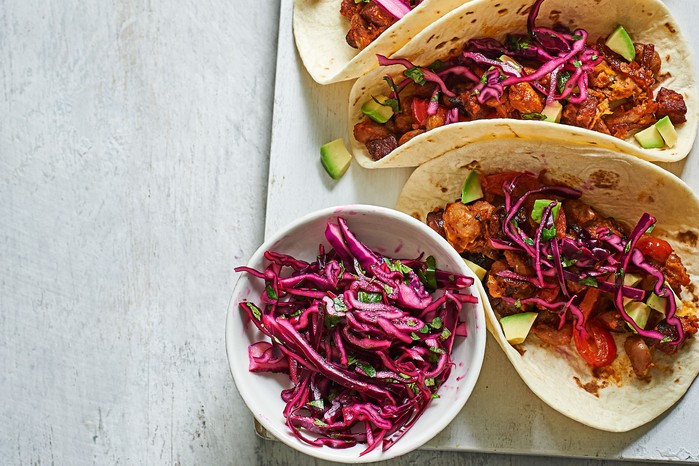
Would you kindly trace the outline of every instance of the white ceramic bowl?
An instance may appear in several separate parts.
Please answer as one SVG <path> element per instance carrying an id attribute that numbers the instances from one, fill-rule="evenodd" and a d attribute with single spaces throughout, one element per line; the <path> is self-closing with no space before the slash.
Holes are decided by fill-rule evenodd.
<path id="1" fill-rule="evenodd" d="M 440 398 L 434 399 L 414 426 L 386 452 L 382 452 L 380 447 L 362 457 L 358 455 L 367 447 L 363 443 L 348 449 L 337 449 L 307 445 L 293 436 L 285 424 L 282 413 L 285 405 L 280 395 L 281 390 L 292 386 L 286 374 L 252 373 L 248 371 L 248 345 L 265 338 L 239 309 L 238 303 L 244 299 L 259 303 L 258 298 L 265 288 L 263 282 L 243 272 L 237 282 L 228 310 L 226 328 L 226 346 L 229 363 L 238 390 L 255 417 L 267 431 L 286 444 L 309 455 L 332 461 L 355 463 L 377 461 L 396 457 L 418 448 L 437 434 L 457 415 L 468 399 L 479 375 L 484 355 L 486 328 L 483 305 L 466 304 L 461 318 L 467 321 L 468 337 L 456 339 L 452 356 L 455 364 L 449 378 L 439 389 Z M 374 250 L 388 257 L 399 258 L 416 258 L 422 253 L 436 257 L 438 268 L 474 277 L 460 257 L 446 241 L 425 224 L 403 213 L 386 208 L 364 205 L 349 205 L 316 211 L 297 220 L 266 241 L 253 255 L 247 265 L 261 271 L 268 265 L 262 254 L 268 250 L 282 252 L 311 262 L 317 256 L 319 244 L 324 244 L 327 250 L 331 249 L 324 237 L 326 223 L 344 217 L 351 230 L 361 241 Z M 472 295 L 479 296 L 478 288 L 474 284 L 470 291 Z"/>

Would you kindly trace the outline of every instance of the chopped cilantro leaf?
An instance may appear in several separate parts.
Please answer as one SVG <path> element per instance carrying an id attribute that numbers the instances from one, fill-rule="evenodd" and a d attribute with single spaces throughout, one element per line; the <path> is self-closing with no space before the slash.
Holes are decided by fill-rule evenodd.
<path id="1" fill-rule="evenodd" d="M 251 311 L 253 315 L 257 320 L 261 320 L 261 310 L 254 304 L 250 302 L 245 302 L 244 305 Z"/>
<path id="2" fill-rule="evenodd" d="M 376 375 L 376 369 L 372 366 L 368 364 L 364 363 L 360 361 L 356 361 L 356 366 L 369 377 L 375 377 Z"/>
<path id="3" fill-rule="evenodd" d="M 266 288 L 266 292 L 268 297 L 273 300 L 277 300 L 278 299 L 278 295 L 276 293 L 274 289 L 271 285 L 267 285 Z"/>
<path id="4" fill-rule="evenodd" d="M 321 410 L 324 409 L 324 404 L 323 399 L 318 399 L 320 400 L 315 400 L 307 403 L 307 405 L 314 407 Z"/>
<path id="5" fill-rule="evenodd" d="M 579 280 L 579 283 L 587 286 L 594 287 L 598 287 L 598 284 L 595 278 L 591 277 L 586 277 L 586 278 Z"/>
<path id="6" fill-rule="evenodd" d="M 446 340 L 450 337 L 452 333 L 445 327 L 442 332 L 440 336 L 440 338 L 442 341 Z"/>
<path id="7" fill-rule="evenodd" d="M 527 120 L 545 120 L 546 116 L 540 113 L 534 112 L 530 112 L 532 113 L 525 113 L 521 115 L 522 119 Z"/>
<path id="8" fill-rule="evenodd" d="M 418 67 L 414 67 L 409 69 L 405 70 L 403 74 L 407 77 L 413 80 L 416 84 L 420 85 L 424 85 L 426 82 L 424 75 L 424 73 L 422 69 Z"/>
<path id="9" fill-rule="evenodd" d="M 432 328 L 437 329 L 442 328 L 443 324 L 442 319 L 439 317 L 435 317 L 429 324 Z"/>
<path id="10" fill-rule="evenodd" d="M 377 303 L 382 301 L 382 295 L 378 293 L 374 293 L 362 291 L 360 290 L 358 293 L 358 300 L 364 303 Z"/>

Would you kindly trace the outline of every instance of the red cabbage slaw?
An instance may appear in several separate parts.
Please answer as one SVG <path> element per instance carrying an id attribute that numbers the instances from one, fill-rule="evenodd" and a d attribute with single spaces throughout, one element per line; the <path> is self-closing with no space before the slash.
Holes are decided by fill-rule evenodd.
<path id="1" fill-rule="evenodd" d="M 340 217 L 336 223 L 327 223 L 325 236 L 332 249 L 326 253 L 322 245 L 316 260 L 309 263 L 284 254 L 268 251 L 264 255 L 269 264 L 263 272 L 246 267 L 236 267 L 236 272 L 245 272 L 265 281 L 266 290 L 261 297 L 261 306 L 245 301 L 238 304 L 258 329 L 271 340 L 253 343 L 249 348 L 249 370 L 253 372 L 281 372 L 289 375 L 293 386 L 280 393 L 286 405 L 283 413 L 288 427 L 296 438 L 311 445 L 349 448 L 358 443 L 366 443 L 367 447 L 360 456 L 381 446 L 385 452 L 414 425 L 449 376 L 453 365 L 451 354 L 455 336 L 466 336 L 466 324 L 460 318 L 464 303 L 477 303 L 477 298 L 468 294 L 473 278 L 437 269 L 434 257 L 400 260 L 384 257 L 364 245 L 350 230 L 345 220 Z"/>
<path id="2" fill-rule="evenodd" d="M 559 330 L 564 326 L 568 311 L 574 318 L 576 331 L 586 338 L 586 316 L 578 306 L 581 297 L 569 292 L 566 286 L 566 279 L 613 295 L 615 308 L 632 329 L 642 337 L 678 345 L 685 339 L 682 324 L 676 313 L 676 305 L 673 293 L 659 268 L 646 259 L 636 244 L 643 234 L 652 231 L 657 220 L 645 212 L 627 238 L 623 238 L 606 227 L 597 228 L 597 238 L 582 230 L 576 238 L 567 235 L 560 238 L 556 232 L 554 208 L 559 201 L 553 200 L 542 210 L 540 223 L 533 238 L 527 235 L 518 224 L 517 215 L 527 198 L 534 194 L 542 194 L 561 199 L 577 199 L 583 194 L 575 189 L 563 186 L 547 186 L 529 190 L 516 200 L 511 196 L 520 177 L 528 173 L 523 173 L 503 183 L 506 215 L 502 228 L 508 240 L 491 240 L 491 245 L 496 249 L 505 249 L 523 252 L 530 258 L 537 277 L 524 277 L 509 271 L 498 272 L 499 276 L 527 281 L 540 289 L 552 286 L 545 278 L 555 279 L 565 299 L 555 302 L 548 302 L 539 298 L 515 299 L 502 296 L 506 303 L 520 307 L 525 304 L 533 304 L 559 311 Z M 676 338 L 657 330 L 641 328 L 627 312 L 624 305 L 624 298 L 641 301 L 645 298 L 646 290 L 624 285 L 624 276 L 628 273 L 638 273 L 650 275 L 655 279 L 654 292 L 665 299 L 665 322 L 676 331 Z M 613 282 L 605 280 L 610 276 L 616 277 Z"/>
<path id="3" fill-rule="evenodd" d="M 509 34 L 504 44 L 492 38 L 468 40 L 462 54 L 445 62 L 438 61 L 427 67 L 416 66 L 408 60 L 377 55 L 379 65 L 385 66 L 397 64 L 405 67 L 405 78 L 396 84 L 390 76 L 386 77 L 391 89 L 390 98 L 398 101 L 396 108 L 400 108 L 400 92 L 413 82 L 420 84 L 429 81 L 437 84 L 437 89 L 429 102 L 439 102 L 439 91 L 450 98 L 456 94 L 445 83 L 446 77 L 452 74 L 462 76 L 476 83 L 472 92 L 477 95 L 478 102 L 482 104 L 493 98 L 500 101 L 506 86 L 526 81 L 546 97 L 546 105 L 562 100 L 577 104 L 587 100 L 588 76 L 603 59 L 597 51 L 587 45 L 588 32 L 583 29 L 577 29 L 571 32 L 536 26 L 535 22 L 543 0 L 536 0 L 530 9 L 527 24 L 527 34 Z M 529 75 L 515 62 L 493 58 L 504 54 L 514 60 L 521 59 L 540 63 L 538 69 Z M 479 77 L 473 69 L 474 65 L 487 65 L 488 69 Z M 438 105 L 428 106 L 427 115 L 436 115 Z M 549 84 L 546 88 L 538 81 L 549 75 Z M 459 118 L 452 115 L 446 123 L 455 123 Z"/>
<path id="4" fill-rule="evenodd" d="M 412 7 L 408 4 L 400 0 L 374 0 L 374 2 L 381 6 L 393 16 L 397 19 L 401 19 L 406 14 L 410 12 Z"/>

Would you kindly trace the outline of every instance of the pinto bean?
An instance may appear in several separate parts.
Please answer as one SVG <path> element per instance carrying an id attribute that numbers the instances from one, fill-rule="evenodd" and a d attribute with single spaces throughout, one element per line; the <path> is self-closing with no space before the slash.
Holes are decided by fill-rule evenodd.
<path id="1" fill-rule="evenodd" d="M 639 335 L 632 335 L 627 338 L 624 343 L 624 348 L 631 362 L 633 370 L 637 377 L 643 378 L 647 376 L 650 368 L 653 367 L 652 357 L 649 348 L 643 338 Z"/>

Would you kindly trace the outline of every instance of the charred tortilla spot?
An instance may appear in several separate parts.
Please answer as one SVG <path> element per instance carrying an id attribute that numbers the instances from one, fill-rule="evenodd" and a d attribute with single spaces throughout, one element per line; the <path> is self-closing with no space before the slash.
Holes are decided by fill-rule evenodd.
<path id="1" fill-rule="evenodd" d="M 688 231 L 678 233 L 676 237 L 678 241 L 689 245 L 692 247 L 696 247 L 699 239 L 696 233 Z"/>
<path id="2" fill-rule="evenodd" d="M 449 190 L 445 187 L 441 187 L 440 191 L 443 193 L 445 193 Z"/>
<path id="3" fill-rule="evenodd" d="M 428 43 L 433 40 L 435 36 L 434 34 L 432 35 L 427 39 L 426 43 Z"/>
<path id="4" fill-rule="evenodd" d="M 471 15 L 475 13 L 473 11 L 469 11 L 464 14 L 465 16 L 467 15 Z"/>
<path id="5" fill-rule="evenodd" d="M 549 19 L 554 22 L 555 22 L 559 21 L 561 13 L 560 11 L 556 10 L 552 10 L 549 14 Z"/>
<path id="6" fill-rule="evenodd" d="M 508 10 L 506 9 L 500 9 L 502 10 L 498 10 L 498 14 L 503 15 L 507 14 L 508 12 Z"/>
<path id="7" fill-rule="evenodd" d="M 642 192 L 638 194 L 637 200 L 642 203 L 648 203 L 650 204 L 655 202 L 655 200 L 651 193 L 643 192 Z"/>
<path id="8" fill-rule="evenodd" d="M 481 167 L 479 162 L 475 160 L 472 161 L 459 167 L 459 169 L 463 169 L 480 171 Z"/>
<path id="9" fill-rule="evenodd" d="M 447 43 L 447 41 L 442 41 L 444 42 L 441 42 L 435 46 L 435 49 L 438 50 L 444 47 Z"/>
<path id="10" fill-rule="evenodd" d="M 578 386 L 582 389 L 594 396 L 599 398 L 599 390 L 604 387 L 597 384 L 594 380 L 583 384 L 579 377 L 575 376 L 573 378 Z M 605 385 L 607 384 L 602 384 Z"/>
<path id="11" fill-rule="evenodd" d="M 474 19 L 470 22 L 473 24 L 477 22 L 477 21 L 478 20 Z"/>
<path id="12" fill-rule="evenodd" d="M 668 22 L 663 25 L 668 29 L 668 30 L 671 34 L 675 34 L 677 31 L 673 25 L 670 23 Z"/>
<path id="13" fill-rule="evenodd" d="M 420 213 L 416 212 L 412 212 L 410 215 L 414 218 L 420 220 L 421 220 L 421 216 Z"/>
<path id="14" fill-rule="evenodd" d="M 605 170 L 597 170 L 590 174 L 589 180 L 595 187 L 605 189 L 615 189 L 618 187 L 620 176 L 616 173 Z"/>

